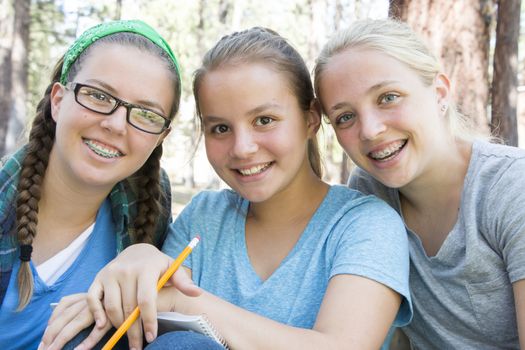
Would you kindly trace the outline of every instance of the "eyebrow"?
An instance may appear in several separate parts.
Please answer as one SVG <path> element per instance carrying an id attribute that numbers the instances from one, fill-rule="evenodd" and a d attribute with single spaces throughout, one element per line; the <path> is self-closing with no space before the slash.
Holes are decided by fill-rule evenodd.
<path id="1" fill-rule="evenodd" d="M 160 104 L 157 103 L 153 101 L 145 100 L 140 100 L 136 102 L 138 103 L 133 103 L 126 101 L 127 102 L 134 105 L 141 107 L 148 107 L 145 109 L 149 109 L 154 108 L 160 110 L 163 115 L 166 115 L 166 113 Z M 87 79 L 88 84 L 89 83 L 95 83 L 99 85 L 110 93 L 115 95 L 118 93 L 117 92 L 112 86 L 108 84 L 103 81 L 96 79 Z"/>
<path id="2" fill-rule="evenodd" d="M 273 109 L 281 109 L 281 105 L 275 103 L 269 102 L 271 103 L 266 103 L 256 107 L 252 109 L 245 113 L 245 115 L 256 115 L 268 110 Z M 223 118 L 211 115 L 207 116 L 202 116 L 203 123 L 211 123 L 224 121 L 224 118 Z"/>
<path id="3" fill-rule="evenodd" d="M 247 112 L 248 115 L 255 115 L 263 112 L 270 109 L 281 109 L 281 107 L 279 104 L 275 103 L 269 102 L 256 107 L 252 109 Z"/>
<path id="4" fill-rule="evenodd" d="M 380 89 L 392 84 L 399 83 L 399 81 L 395 80 L 387 80 L 376 84 L 367 89 L 366 93 L 368 94 L 368 93 L 379 90 Z M 329 109 L 330 112 L 333 112 L 343 108 L 346 107 L 350 106 L 350 104 L 346 102 L 341 102 L 336 104 Z"/>
<path id="5" fill-rule="evenodd" d="M 218 117 L 214 116 L 204 116 L 203 114 L 202 119 L 203 124 L 219 122 L 223 121 L 223 118 Z"/>

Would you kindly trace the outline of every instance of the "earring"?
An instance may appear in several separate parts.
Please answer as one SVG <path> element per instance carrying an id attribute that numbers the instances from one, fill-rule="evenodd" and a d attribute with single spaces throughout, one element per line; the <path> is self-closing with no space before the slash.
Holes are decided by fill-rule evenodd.
<path id="1" fill-rule="evenodd" d="M 444 103 L 441 107 L 441 111 L 444 112 L 446 111 L 447 107 Z"/>

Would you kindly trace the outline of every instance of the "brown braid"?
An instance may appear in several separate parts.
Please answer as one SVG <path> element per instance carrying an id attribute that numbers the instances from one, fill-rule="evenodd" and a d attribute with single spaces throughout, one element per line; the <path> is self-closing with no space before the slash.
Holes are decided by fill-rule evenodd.
<path id="1" fill-rule="evenodd" d="M 40 187 L 48 165 L 49 157 L 54 141 L 55 135 L 55 123 L 51 117 L 51 100 L 50 95 L 54 82 L 58 81 L 59 73 L 61 69 L 62 62 L 61 60 L 55 69 L 53 77 L 53 81 L 47 88 L 43 98 L 39 103 L 37 107 L 37 112 L 32 125 L 27 148 L 27 153 L 22 163 L 17 196 L 16 200 L 17 234 L 18 241 L 20 245 L 32 245 L 33 240 L 36 235 L 36 229 L 38 222 L 38 205 L 40 198 Z M 21 261 L 18 277 L 19 301 L 18 310 L 22 310 L 29 302 L 33 293 L 33 278 L 30 266 L 29 261 Z"/>
<path id="2" fill-rule="evenodd" d="M 160 182 L 160 159 L 163 153 L 162 144 L 155 148 L 151 155 L 143 166 L 137 171 L 135 181 L 138 192 L 137 207 L 137 215 L 134 221 L 135 235 L 132 240 L 135 242 L 155 243 L 153 241 L 157 220 L 161 209 L 160 202 L 161 191 Z"/>

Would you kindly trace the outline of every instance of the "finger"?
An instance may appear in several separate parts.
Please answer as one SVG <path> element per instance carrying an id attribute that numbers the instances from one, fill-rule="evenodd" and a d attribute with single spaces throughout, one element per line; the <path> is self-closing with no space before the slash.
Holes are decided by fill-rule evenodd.
<path id="1" fill-rule="evenodd" d="M 142 349 L 143 343 L 143 338 L 142 334 L 143 334 L 141 321 L 140 316 L 130 327 L 127 332 L 128 341 L 130 350 L 131 349 Z"/>
<path id="2" fill-rule="evenodd" d="M 85 303 L 70 307 L 67 311 L 67 318 L 60 318 L 48 327 L 42 340 L 42 344 L 51 344 L 46 348 L 49 350 L 61 349 L 68 342 L 76 336 L 79 332 L 88 327 L 93 323 L 93 319 L 86 304 Z"/>
<path id="3" fill-rule="evenodd" d="M 125 318 L 122 304 L 121 291 L 118 281 L 112 279 L 108 280 L 104 286 L 104 296 L 103 303 L 105 312 L 107 317 L 113 325 L 114 327 L 118 328 L 123 322 Z"/>
<path id="4" fill-rule="evenodd" d="M 137 305 L 137 291 L 138 281 L 139 280 L 135 279 L 140 277 L 140 275 L 136 276 L 125 276 L 120 282 L 120 288 L 122 301 L 122 305 L 124 314 L 126 320 L 132 312 L 136 309 Z M 130 348 L 138 349 L 142 348 L 142 326 L 140 320 L 136 320 L 130 327 L 127 332 L 127 335 Z"/>
<path id="5" fill-rule="evenodd" d="M 103 286 L 99 280 L 97 275 L 97 277 L 90 287 L 87 293 L 87 300 L 88 306 L 95 320 L 97 327 L 104 327 L 107 321 L 106 314 L 102 301 L 104 295 L 104 291 Z"/>
<path id="6" fill-rule="evenodd" d="M 76 350 L 84 350 L 93 349 L 101 340 L 104 336 L 112 327 L 111 323 L 107 322 L 107 324 L 102 327 L 95 326 L 90 333 L 75 349 Z"/>
<path id="7" fill-rule="evenodd" d="M 60 316 L 66 309 L 80 301 L 82 301 L 86 298 L 84 293 L 80 293 L 78 294 L 74 294 L 67 296 L 61 298 L 57 306 L 54 307 L 53 311 L 49 320 L 48 319 L 48 324 L 53 321 L 56 317 Z"/>
<path id="8" fill-rule="evenodd" d="M 50 319 L 42 337 L 42 343 L 47 346 L 53 343 L 55 339 L 62 330 L 67 325 L 76 317 L 79 312 L 81 312 L 85 304 L 80 301 L 76 303 L 68 306 L 67 308 L 63 307 L 61 309 L 55 310 L 53 319 Z M 55 314 L 56 310 L 60 313 Z"/>
<path id="9" fill-rule="evenodd" d="M 157 288 L 156 288 L 158 276 L 146 273 L 139 276 L 137 287 L 137 299 L 141 313 L 142 324 L 144 328 L 145 337 L 148 342 L 152 342 L 157 336 Z"/>
<path id="10" fill-rule="evenodd" d="M 194 297 L 198 296 L 202 294 L 202 289 L 195 285 L 191 278 L 188 275 L 182 268 L 179 268 L 173 275 L 170 280 L 172 286 L 174 286 L 184 294 L 188 296 L 192 296 Z"/>

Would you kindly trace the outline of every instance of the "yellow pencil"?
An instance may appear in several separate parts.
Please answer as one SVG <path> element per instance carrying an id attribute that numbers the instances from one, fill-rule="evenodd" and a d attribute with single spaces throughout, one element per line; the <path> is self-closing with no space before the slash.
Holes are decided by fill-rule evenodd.
<path id="1" fill-rule="evenodd" d="M 157 284 L 157 291 L 159 291 L 180 266 L 187 257 L 200 241 L 200 236 L 197 236 L 191 240 L 191 241 L 179 255 L 170 266 L 166 272 L 162 275 Z M 107 342 L 101 350 L 111 350 L 119 340 L 127 331 L 133 323 L 137 320 L 140 313 L 138 305 L 134 310 L 128 317 L 121 325 L 114 334 Z"/>

